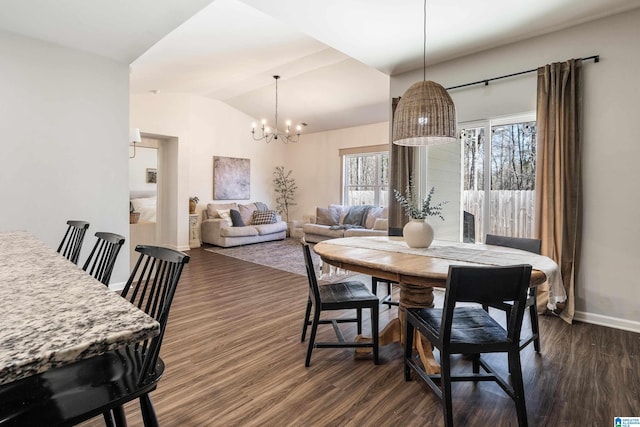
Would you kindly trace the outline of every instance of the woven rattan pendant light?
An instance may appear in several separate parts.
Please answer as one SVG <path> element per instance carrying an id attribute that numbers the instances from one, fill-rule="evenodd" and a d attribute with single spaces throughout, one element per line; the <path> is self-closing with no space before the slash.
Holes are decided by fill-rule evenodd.
<path id="1" fill-rule="evenodd" d="M 394 144 L 409 146 L 422 146 L 448 143 L 456 141 L 456 126 L 455 107 L 453 101 L 444 87 L 435 82 L 426 80 L 426 0 L 424 2 L 423 81 L 413 84 L 402 96 L 398 104 L 394 115 L 392 140 Z"/>

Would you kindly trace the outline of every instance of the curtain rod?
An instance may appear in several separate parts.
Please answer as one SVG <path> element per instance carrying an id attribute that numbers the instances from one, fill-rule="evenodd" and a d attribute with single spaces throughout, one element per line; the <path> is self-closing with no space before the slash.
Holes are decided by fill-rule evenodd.
<path id="1" fill-rule="evenodd" d="M 488 82 L 503 79 L 515 76 L 536 72 L 538 68 L 514 73 L 497 77 L 481 80 L 475 82 L 463 84 L 446 88 L 446 90 L 458 89 L 459 88 L 466 87 L 474 85 L 483 84 L 486 86 L 490 84 Z M 599 55 L 594 55 L 583 58 L 579 58 L 583 61 L 592 60 L 596 63 L 598 63 L 600 59 L 599 60 Z"/>

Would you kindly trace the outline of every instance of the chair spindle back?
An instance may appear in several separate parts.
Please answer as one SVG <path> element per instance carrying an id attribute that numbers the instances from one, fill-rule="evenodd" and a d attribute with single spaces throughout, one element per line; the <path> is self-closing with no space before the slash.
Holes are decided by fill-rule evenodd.
<path id="1" fill-rule="evenodd" d="M 95 233 L 97 240 L 89 256 L 85 262 L 83 269 L 95 278 L 107 286 L 109 285 L 110 278 L 119 252 L 125 241 L 124 237 L 118 234 L 102 232 Z"/>
<path id="2" fill-rule="evenodd" d="M 121 294 L 126 299 L 160 323 L 160 334 L 149 341 L 145 341 L 136 345 L 136 349 L 143 355 L 143 366 L 140 377 L 138 382 L 143 383 L 146 377 L 152 374 L 158 358 L 171 306 L 179 280 L 185 264 L 189 262 L 190 257 L 182 252 L 166 248 L 152 246 L 138 245 L 135 250 L 141 254 Z"/>
<path id="3" fill-rule="evenodd" d="M 70 261 L 77 265 L 84 238 L 87 228 L 88 230 L 90 224 L 84 221 L 69 220 L 67 222 L 68 228 L 56 252 L 58 252 Z"/>

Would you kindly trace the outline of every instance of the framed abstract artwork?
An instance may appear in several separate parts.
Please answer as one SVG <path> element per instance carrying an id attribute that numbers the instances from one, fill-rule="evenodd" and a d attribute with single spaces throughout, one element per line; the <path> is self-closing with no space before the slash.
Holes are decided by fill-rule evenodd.
<path id="1" fill-rule="evenodd" d="M 250 159 L 246 159 L 226 157 L 213 156 L 213 200 L 248 200 L 250 197 Z"/>

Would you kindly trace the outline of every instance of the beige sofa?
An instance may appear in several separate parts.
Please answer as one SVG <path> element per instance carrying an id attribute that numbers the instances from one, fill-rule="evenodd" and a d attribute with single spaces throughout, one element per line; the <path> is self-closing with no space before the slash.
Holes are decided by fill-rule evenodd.
<path id="1" fill-rule="evenodd" d="M 259 210 L 256 203 L 244 204 L 238 204 L 234 202 L 225 204 L 215 203 L 209 203 L 202 214 L 201 233 L 202 242 L 223 247 L 228 247 L 277 240 L 282 240 L 286 238 L 287 224 L 273 211 L 269 210 L 263 205 L 263 210 Z M 235 215 L 230 211 L 235 210 Z"/>
<path id="2" fill-rule="evenodd" d="M 368 206 L 356 206 L 352 207 L 340 205 L 329 205 L 328 208 L 316 208 L 316 216 L 312 217 L 310 222 L 303 225 L 304 240 L 309 243 L 316 243 L 324 240 L 336 238 L 356 236 L 386 236 L 388 233 L 388 208 Z"/>

